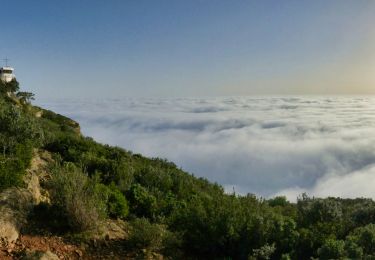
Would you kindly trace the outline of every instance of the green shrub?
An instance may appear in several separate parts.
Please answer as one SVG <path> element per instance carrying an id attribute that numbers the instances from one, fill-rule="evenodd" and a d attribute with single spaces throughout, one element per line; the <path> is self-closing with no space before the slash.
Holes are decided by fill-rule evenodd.
<path id="1" fill-rule="evenodd" d="M 130 202 L 131 210 L 136 216 L 143 217 L 153 218 L 154 217 L 154 213 L 156 210 L 156 199 L 147 189 L 142 186 L 138 184 L 134 184 L 131 188 L 129 192 L 129 198 Z"/>
<path id="2" fill-rule="evenodd" d="M 34 117 L 26 112 L 9 100 L 9 97 L 4 93 L 0 93 L 0 191 L 11 186 L 18 186 L 22 184 L 22 178 L 31 161 L 33 148 L 37 147 L 41 144 L 43 136 L 43 131 L 37 123 Z M 8 83 L 1 83 L 0 88 L 4 91 L 11 91 L 5 87 L 18 88 L 18 82 L 14 81 Z"/>
<path id="3" fill-rule="evenodd" d="M 5 157 L 0 155 L 0 191 L 13 186 L 20 186 L 22 183 L 22 179 L 24 175 L 26 169 L 29 165 L 32 157 L 32 146 L 28 143 L 26 144 L 17 144 L 15 148 L 15 154 L 11 156 L 7 156 Z"/>
<path id="4" fill-rule="evenodd" d="M 43 109 L 43 112 L 42 117 L 51 121 L 63 127 L 70 128 L 78 128 L 79 126 L 79 124 L 71 119 L 59 114 L 53 112 L 49 110 Z"/>
<path id="5" fill-rule="evenodd" d="M 374 254 L 375 252 L 375 224 L 368 224 L 368 225 L 354 229 L 352 233 L 346 238 L 360 246 L 363 250 L 364 253 L 369 254 Z"/>
<path id="6" fill-rule="evenodd" d="M 344 257 L 346 252 L 345 251 L 344 246 L 345 248 L 345 244 L 344 241 L 340 240 L 339 240 L 330 239 L 326 240 L 322 247 L 318 249 L 318 254 L 320 257 L 320 259 L 340 259 Z"/>
<path id="7" fill-rule="evenodd" d="M 153 251 L 157 251 L 162 249 L 162 244 L 165 231 L 164 226 L 157 224 L 153 224 L 149 222 L 146 218 L 138 218 L 131 222 L 131 227 L 130 231 L 129 244 L 133 247 L 139 249 L 147 249 Z"/>
<path id="8" fill-rule="evenodd" d="M 71 166 L 59 167 L 55 169 L 50 182 L 50 186 L 52 198 L 52 203 L 61 209 L 63 213 L 67 216 L 69 225 L 73 231 L 85 231 L 96 227 L 99 223 L 100 219 L 105 216 L 105 202 L 95 188 L 96 184 L 86 175 L 79 169 L 70 165 Z"/>
<path id="9" fill-rule="evenodd" d="M 345 249 L 347 253 L 347 256 L 351 259 L 362 259 L 363 253 L 363 249 L 359 246 L 353 241 L 350 239 L 349 239 L 345 241 Z"/>
<path id="10" fill-rule="evenodd" d="M 109 192 L 107 204 L 107 211 L 110 217 L 114 217 L 123 218 L 127 216 L 129 212 L 129 209 L 127 201 L 123 194 L 113 185 L 112 184 L 109 188 Z"/>
<path id="11" fill-rule="evenodd" d="M 107 186 L 98 182 L 95 189 L 98 194 L 100 194 L 106 206 L 106 212 L 109 217 L 114 218 L 124 218 L 128 215 L 129 211 L 128 203 L 125 197 L 117 187 L 113 184 Z M 96 178 L 97 176 L 93 177 Z"/>
<path id="12" fill-rule="evenodd" d="M 291 260 L 291 256 L 290 258 L 289 254 L 282 254 L 281 259 L 282 260 Z"/>
<path id="13" fill-rule="evenodd" d="M 269 244 L 265 244 L 265 245 L 261 247 L 258 249 L 254 249 L 253 252 L 252 256 L 249 257 L 249 259 L 262 259 L 266 260 L 271 258 L 272 254 L 274 253 L 276 249 L 274 244 L 270 245 Z"/>
<path id="14" fill-rule="evenodd" d="M 13 92 L 13 93 L 18 91 L 19 89 L 19 83 L 15 78 L 10 81 L 11 82 L 6 82 L 0 81 L 0 92 L 4 93 L 7 92 Z"/>
<path id="15" fill-rule="evenodd" d="M 15 159 L 14 160 L 0 159 L 0 191 L 13 186 L 18 186 L 22 184 L 22 178 L 24 174 L 24 170 L 21 166 L 20 168 L 19 160 Z"/>
<path id="16" fill-rule="evenodd" d="M 273 198 L 272 198 L 268 200 L 267 199 L 268 204 L 272 207 L 280 206 L 284 207 L 288 205 L 289 203 L 286 197 L 284 196 L 277 196 Z"/>

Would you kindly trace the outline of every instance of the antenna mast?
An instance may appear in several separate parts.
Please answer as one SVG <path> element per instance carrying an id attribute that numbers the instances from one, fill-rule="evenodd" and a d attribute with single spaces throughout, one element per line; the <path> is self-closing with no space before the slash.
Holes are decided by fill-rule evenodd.
<path id="1" fill-rule="evenodd" d="M 2 60 L 5 62 L 5 65 L 7 68 L 9 60 L 7 57 Z"/>

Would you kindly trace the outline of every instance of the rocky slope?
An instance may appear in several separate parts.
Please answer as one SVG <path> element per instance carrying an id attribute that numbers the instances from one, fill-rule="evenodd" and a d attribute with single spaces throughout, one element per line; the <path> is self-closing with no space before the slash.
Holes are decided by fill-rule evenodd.
<path id="1" fill-rule="evenodd" d="M 35 150 L 30 166 L 24 178 L 24 188 L 9 188 L 0 193 L 0 259 L 41 259 L 45 260 L 64 259 L 132 259 L 134 254 L 124 251 L 121 241 L 127 238 L 127 227 L 126 223 L 120 220 L 105 220 L 95 232 L 90 234 L 90 238 L 87 244 L 79 244 L 73 239 L 69 239 L 54 235 L 43 229 L 40 223 L 31 217 L 34 207 L 42 203 L 50 203 L 49 194 L 48 190 L 44 187 L 47 180 L 50 178 L 49 167 L 53 162 L 51 154 L 46 151 L 41 151 Z"/>

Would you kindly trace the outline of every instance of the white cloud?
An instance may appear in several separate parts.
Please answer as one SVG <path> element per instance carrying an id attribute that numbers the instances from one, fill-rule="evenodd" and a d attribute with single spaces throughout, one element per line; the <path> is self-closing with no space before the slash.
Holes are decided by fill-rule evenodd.
<path id="1" fill-rule="evenodd" d="M 290 188 L 283 190 L 279 191 L 276 195 L 283 195 L 288 197 L 293 201 L 303 192 L 307 192 L 310 196 L 321 197 L 326 197 L 331 196 L 335 197 L 350 198 L 360 197 L 371 198 L 375 199 L 375 193 L 374 189 L 375 183 L 375 164 L 372 165 L 358 171 L 351 172 L 345 175 L 335 174 L 327 174 L 317 180 L 316 184 L 312 187 L 305 189 L 298 187 Z"/>
<path id="2" fill-rule="evenodd" d="M 293 200 L 303 191 L 316 196 L 375 197 L 375 191 L 370 188 L 375 179 L 375 171 L 373 167 L 375 160 L 375 98 L 349 97 L 316 97 L 266 98 L 234 97 L 232 98 L 188 99 L 133 99 L 100 101 L 74 100 L 40 102 L 43 106 L 71 117 L 80 122 L 84 134 L 92 136 L 99 141 L 115 145 L 150 156 L 167 158 L 188 171 L 221 184 L 230 192 L 234 189 L 240 193 L 255 193 L 262 196 L 269 196 L 283 193 Z"/>

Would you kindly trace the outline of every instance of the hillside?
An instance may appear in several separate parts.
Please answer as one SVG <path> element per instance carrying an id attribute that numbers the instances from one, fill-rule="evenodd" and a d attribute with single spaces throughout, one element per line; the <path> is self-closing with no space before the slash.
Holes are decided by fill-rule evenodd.
<path id="1" fill-rule="evenodd" d="M 19 92 L 17 82 L 11 82 L 12 86 L 0 84 L 0 222 L 1 259 L 41 259 L 43 254 L 48 254 L 51 260 L 56 256 L 67 259 L 252 259 L 340 259 L 344 258 L 369 259 L 375 256 L 375 203 L 370 199 L 359 198 L 354 200 L 335 198 L 319 199 L 301 195 L 296 204 L 288 202 L 283 196 L 267 200 L 251 195 L 226 194 L 221 186 L 190 174 L 180 169 L 174 164 L 163 159 L 145 157 L 120 148 L 101 144 L 81 134 L 78 123 L 61 115 L 32 105 L 30 93 Z"/>

